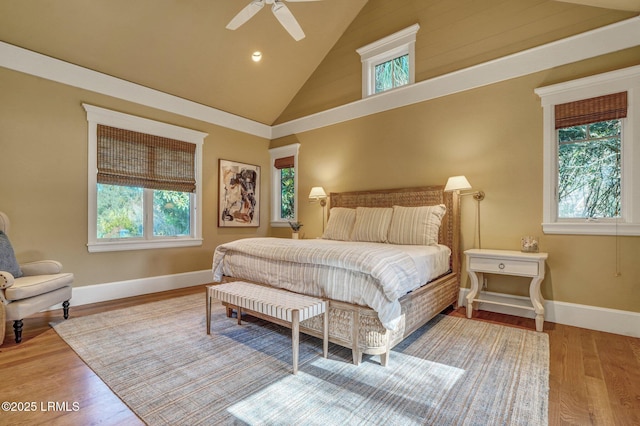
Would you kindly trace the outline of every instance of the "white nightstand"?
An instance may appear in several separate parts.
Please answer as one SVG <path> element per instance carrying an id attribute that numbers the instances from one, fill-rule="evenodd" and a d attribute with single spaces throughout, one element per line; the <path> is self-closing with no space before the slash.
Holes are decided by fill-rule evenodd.
<path id="1" fill-rule="evenodd" d="M 466 298 L 467 317 L 472 318 L 473 306 L 474 302 L 488 303 L 531 310 L 535 312 L 536 331 L 542 331 L 544 320 L 544 300 L 540 291 L 540 285 L 545 275 L 545 263 L 548 253 L 526 253 L 518 251 L 483 249 L 470 249 L 465 251 L 467 271 L 471 280 L 471 289 Z M 529 287 L 529 293 L 532 307 L 480 299 L 478 297 L 480 288 L 483 282 L 483 273 L 499 274 L 516 276 L 531 277 L 531 283 Z"/>

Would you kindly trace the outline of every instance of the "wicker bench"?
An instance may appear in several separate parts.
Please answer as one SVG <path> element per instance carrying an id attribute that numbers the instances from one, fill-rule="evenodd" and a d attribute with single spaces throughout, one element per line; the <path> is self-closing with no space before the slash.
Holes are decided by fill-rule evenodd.
<path id="1" fill-rule="evenodd" d="M 328 352 L 328 303 L 320 299 L 283 290 L 240 281 L 227 283 L 207 286 L 206 318 L 207 322 L 207 334 L 210 334 L 211 316 L 211 304 L 213 299 L 219 300 L 229 308 L 235 308 L 237 312 L 237 322 L 241 325 L 241 313 L 244 311 L 260 318 L 282 325 L 290 326 L 292 330 L 293 374 L 297 374 L 298 367 L 299 331 L 299 322 L 324 313 L 323 355 L 326 359 Z"/>

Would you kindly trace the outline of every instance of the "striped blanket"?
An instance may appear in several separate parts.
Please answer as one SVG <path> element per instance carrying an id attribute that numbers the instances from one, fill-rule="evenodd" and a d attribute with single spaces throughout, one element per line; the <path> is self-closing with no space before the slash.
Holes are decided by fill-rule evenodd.
<path id="1" fill-rule="evenodd" d="M 395 329 L 400 318 L 399 298 L 422 284 L 415 262 L 408 254 L 390 244 L 334 241 L 330 240 L 294 240 L 278 238 L 248 238 L 220 245 L 216 248 L 213 258 L 213 281 L 220 281 L 223 275 L 264 283 L 299 293 L 368 306 L 376 311 L 382 324 L 388 329 Z"/>

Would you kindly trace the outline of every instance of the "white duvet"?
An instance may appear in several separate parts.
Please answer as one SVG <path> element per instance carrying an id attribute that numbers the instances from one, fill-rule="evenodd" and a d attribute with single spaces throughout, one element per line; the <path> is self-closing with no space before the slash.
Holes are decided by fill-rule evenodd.
<path id="1" fill-rule="evenodd" d="M 417 246 L 395 245 L 381 243 L 349 242 L 317 239 L 309 240 L 299 240 L 276 238 L 248 238 L 220 245 L 216 248 L 213 258 L 213 281 L 220 281 L 223 275 L 264 283 L 299 293 L 368 306 L 376 311 L 382 324 L 388 329 L 394 329 L 400 317 L 400 297 L 448 271 L 450 250 L 447 246 Z"/>

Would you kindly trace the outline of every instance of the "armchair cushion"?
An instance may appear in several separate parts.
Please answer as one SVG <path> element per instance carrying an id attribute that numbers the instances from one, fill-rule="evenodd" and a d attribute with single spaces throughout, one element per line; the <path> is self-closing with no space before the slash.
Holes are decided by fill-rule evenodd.
<path id="1" fill-rule="evenodd" d="M 58 303 L 71 299 L 72 293 L 72 286 L 64 286 L 51 292 L 50 292 L 39 295 L 15 302 L 10 303 L 5 306 L 7 320 L 20 320 L 33 314 L 48 308 Z"/>
<path id="2" fill-rule="evenodd" d="M 22 272 L 18 263 L 16 259 L 15 254 L 8 237 L 4 232 L 5 231 L 0 230 L 0 271 L 6 271 L 13 275 L 16 279 L 22 276 Z"/>
<path id="3" fill-rule="evenodd" d="M 65 287 L 71 288 L 74 278 L 73 273 L 62 273 L 56 274 L 30 276 L 25 276 L 15 280 L 14 284 L 4 290 L 4 296 L 9 302 L 21 300 L 51 292 L 58 289 Z"/>
<path id="4" fill-rule="evenodd" d="M 60 262 L 53 260 L 40 260 L 42 261 L 37 261 L 19 264 L 24 276 L 47 275 L 48 274 L 57 274 L 62 272 L 62 265 Z"/>

